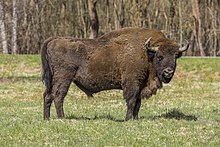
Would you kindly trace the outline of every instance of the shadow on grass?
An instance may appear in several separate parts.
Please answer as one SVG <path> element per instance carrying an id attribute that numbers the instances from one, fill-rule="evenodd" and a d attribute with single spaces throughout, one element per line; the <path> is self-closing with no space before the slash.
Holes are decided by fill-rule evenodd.
<path id="1" fill-rule="evenodd" d="M 149 118 L 152 119 L 156 119 L 161 118 L 170 119 L 183 120 L 192 121 L 196 121 L 199 119 L 194 115 L 187 115 L 183 113 L 179 110 L 175 108 L 171 110 L 166 113 L 162 114 L 158 116 L 155 116 Z M 106 115 L 102 115 L 98 116 L 96 115 L 93 117 L 78 116 L 74 115 L 67 116 L 66 119 L 85 120 L 97 120 L 106 119 L 117 122 L 125 122 L 125 120 L 120 119 L 116 119 L 116 118 L 109 114 Z M 150 117 L 146 117 L 142 116 L 138 119 L 150 119 L 148 118 Z"/>
<path id="2" fill-rule="evenodd" d="M 78 116 L 72 115 L 66 117 L 66 119 L 70 119 L 81 120 L 97 120 L 106 119 L 117 122 L 124 122 L 124 120 L 117 119 L 112 116 L 113 115 L 107 114 L 109 115 L 102 115 L 98 116 L 96 115 L 93 117 Z"/>
<path id="3" fill-rule="evenodd" d="M 194 115 L 187 115 L 182 112 L 179 110 L 175 108 L 171 110 L 166 113 L 162 114 L 158 116 L 154 116 L 153 119 L 161 118 L 170 119 L 183 120 L 192 121 L 196 121 L 199 119 Z"/>
<path id="4" fill-rule="evenodd" d="M 0 81 L 3 82 L 11 82 L 26 81 L 41 81 L 41 77 L 37 75 L 38 76 L 33 75 L 35 76 L 14 76 L 0 77 Z"/>

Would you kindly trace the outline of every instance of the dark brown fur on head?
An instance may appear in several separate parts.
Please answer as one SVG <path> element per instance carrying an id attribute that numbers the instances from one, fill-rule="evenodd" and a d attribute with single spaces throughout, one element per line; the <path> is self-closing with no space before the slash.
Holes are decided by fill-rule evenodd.
<path id="1" fill-rule="evenodd" d="M 149 49 L 148 52 L 149 57 L 150 55 L 151 60 L 153 63 L 154 67 L 156 70 L 157 75 L 161 82 L 168 83 L 170 82 L 175 72 L 176 68 L 176 59 L 182 56 L 182 51 L 179 50 L 180 46 L 175 42 L 169 39 L 165 38 L 160 38 L 153 43 L 151 48 L 155 48 L 153 49 Z"/>

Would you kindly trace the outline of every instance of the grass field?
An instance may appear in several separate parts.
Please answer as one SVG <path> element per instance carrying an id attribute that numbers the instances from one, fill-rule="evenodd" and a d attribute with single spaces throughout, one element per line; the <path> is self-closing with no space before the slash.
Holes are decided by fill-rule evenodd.
<path id="1" fill-rule="evenodd" d="M 106 91 L 96 94 L 94 98 L 88 98 L 72 84 L 64 104 L 66 119 L 62 120 L 56 119 L 56 115 L 54 105 L 52 107 L 52 119 L 49 121 L 43 121 L 43 102 L 42 95 L 44 87 L 41 81 L 41 69 L 40 56 L 36 55 L 25 55 L 21 56 L 4 55 L 0 55 L 0 147 L 9 146 L 153 146 L 158 147 L 162 146 L 177 147 L 196 146 L 200 147 L 215 146 L 220 146 L 220 59 L 191 59 L 185 58 L 179 60 L 175 76 L 171 83 L 164 86 L 157 94 L 148 100 L 144 100 L 140 112 L 140 118 L 137 122 L 133 120 L 126 122 L 123 121 L 126 111 L 126 104 L 122 97 L 122 92 L 118 90 Z"/>

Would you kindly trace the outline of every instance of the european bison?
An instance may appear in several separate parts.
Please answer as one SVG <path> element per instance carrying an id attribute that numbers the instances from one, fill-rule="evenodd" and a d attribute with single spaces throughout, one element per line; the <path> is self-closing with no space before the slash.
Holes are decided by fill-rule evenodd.
<path id="1" fill-rule="evenodd" d="M 122 89 L 124 98 L 127 103 L 127 113 L 125 119 L 126 120 L 133 118 L 138 120 L 138 114 L 141 104 L 141 99 L 145 97 L 149 98 L 152 94 L 156 94 L 157 89 L 162 87 L 162 83 L 169 83 L 173 77 L 176 67 L 176 59 L 180 57 L 183 51 L 187 50 L 189 44 L 187 43 L 184 47 L 180 47 L 176 42 L 166 38 L 162 32 L 143 28 L 126 28 L 111 32 L 96 39 L 80 39 L 68 37 L 60 37 L 50 38 L 44 42 L 41 53 L 42 63 L 42 77 L 46 87 L 44 94 L 44 119 L 50 119 L 50 109 L 52 101 L 54 100 L 58 118 L 63 118 L 64 116 L 63 106 L 64 98 L 68 91 L 70 84 L 73 82 L 88 96 L 92 97 L 92 94 L 105 90 L 116 89 Z"/>

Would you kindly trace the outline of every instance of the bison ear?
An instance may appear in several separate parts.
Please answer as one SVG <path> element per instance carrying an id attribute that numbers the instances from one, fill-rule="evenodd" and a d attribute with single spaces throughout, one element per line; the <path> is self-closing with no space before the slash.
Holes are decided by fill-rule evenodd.
<path id="1" fill-rule="evenodd" d="M 147 54 L 149 58 L 149 59 L 153 59 L 155 55 L 156 52 L 151 50 L 147 50 Z"/>
<path id="2" fill-rule="evenodd" d="M 151 38 L 152 37 L 148 38 L 146 42 L 145 43 L 145 47 L 147 51 L 147 56 L 150 58 L 148 59 L 153 59 L 156 52 L 156 51 L 151 45 L 151 41 L 150 43 Z"/>

